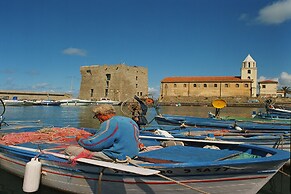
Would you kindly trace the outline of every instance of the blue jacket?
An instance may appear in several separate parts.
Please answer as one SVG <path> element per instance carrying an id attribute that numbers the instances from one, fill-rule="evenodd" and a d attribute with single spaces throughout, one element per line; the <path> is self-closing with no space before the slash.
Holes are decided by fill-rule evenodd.
<path id="1" fill-rule="evenodd" d="M 100 124 L 100 129 L 95 135 L 88 138 L 83 138 L 79 139 L 78 143 L 83 147 L 88 150 L 93 151 L 101 151 L 109 157 L 113 159 L 125 160 L 127 155 L 132 158 L 138 155 L 139 150 L 138 146 L 139 140 L 138 141 L 139 133 L 137 124 L 131 119 L 126 117 L 120 116 L 115 116 L 110 119 Z"/>

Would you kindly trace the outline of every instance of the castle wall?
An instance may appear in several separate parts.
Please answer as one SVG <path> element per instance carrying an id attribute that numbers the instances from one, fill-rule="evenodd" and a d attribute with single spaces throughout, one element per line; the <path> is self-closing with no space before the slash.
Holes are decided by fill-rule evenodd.
<path id="1" fill-rule="evenodd" d="M 131 98 L 135 95 L 139 96 L 143 96 L 148 95 L 148 72 L 147 68 L 135 66 L 129 66 L 122 64 L 116 65 L 103 65 L 81 66 L 80 70 L 82 77 L 80 88 L 80 98 L 83 99 L 98 100 L 105 97 L 113 100 L 120 101 L 124 101 Z"/>

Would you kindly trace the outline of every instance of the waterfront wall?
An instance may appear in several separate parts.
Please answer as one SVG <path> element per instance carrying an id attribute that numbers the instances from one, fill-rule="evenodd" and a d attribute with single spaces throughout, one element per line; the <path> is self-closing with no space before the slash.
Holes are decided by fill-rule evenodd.
<path id="1" fill-rule="evenodd" d="M 72 95 L 67 93 L 60 93 L 42 92 L 36 92 L 24 91 L 6 90 L 0 90 L 0 98 L 3 99 L 11 99 L 16 98 L 19 100 L 60 100 L 65 99 L 72 98 Z"/>
<path id="2" fill-rule="evenodd" d="M 179 96 L 181 97 L 164 97 L 162 101 L 158 100 L 158 104 L 163 106 L 175 106 L 179 105 L 186 106 L 212 106 L 212 101 L 220 98 L 218 97 L 183 97 Z M 265 107 L 265 101 L 269 98 L 261 97 L 224 97 L 220 99 L 226 100 L 227 106 L 232 107 L 236 106 L 241 107 Z M 281 105 L 289 107 L 291 107 L 291 98 L 283 98 L 277 97 L 279 98 L 272 98 L 276 105 Z"/>

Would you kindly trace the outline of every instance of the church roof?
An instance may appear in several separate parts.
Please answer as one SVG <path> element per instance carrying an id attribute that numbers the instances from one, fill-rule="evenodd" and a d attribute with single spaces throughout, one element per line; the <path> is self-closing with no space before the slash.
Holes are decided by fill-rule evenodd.
<path id="1" fill-rule="evenodd" d="M 262 81 L 257 82 L 259 83 L 278 83 L 278 81 L 270 80 L 264 80 Z"/>
<path id="2" fill-rule="evenodd" d="M 241 79 L 241 77 L 239 76 L 196 76 L 194 77 L 167 77 L 165 78 L 160 82 L 165 83 L 174 83 L 181 82 L 179 83 L 188 82 L 252 82 L 252 80 L 246 79 Z"/>
<path id="3" fill-rule="evenodd" d="M 249 53 L 248 56 L 245 58 L 243 62 L 255 62 L 255 61 L 250 55 Z"/>

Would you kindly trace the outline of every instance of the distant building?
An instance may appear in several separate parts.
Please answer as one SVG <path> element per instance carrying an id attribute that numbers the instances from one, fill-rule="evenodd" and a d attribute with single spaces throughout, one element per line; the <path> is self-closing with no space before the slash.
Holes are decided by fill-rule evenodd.
<path id="1" fill-rule="evenodd" d="M 120 101 L 124 101 L 130 98 L 134 97 L 134 95 L 140 96 L 144 96 L 148 95 L 148 72 L 147 68 L 143 67 L 134 66 L 130 66 L 122 64 L 115 65 L 102 65 L 82 66 L 80 69 L 81 75 L 82 77 L 80 89 L 80 93 L 79 97 L 82 99 L 98 100 L 102 98 L 108 98 L 112 100 Z"/>
<path id="2" fill-rule="evenodd" d="M 164 78 L 161 82 L 161 92 L 160 97 L 161 101 L 164 97 L 176 97 L 185 96 L 191 97 L 195 96 L 200 97 L 200 96 L 207 97 L 228 97 L 232 96 L 251 97 L 257 97 L 257 70 L 256 63 L 252 57 L 249 54 L 242 63 L 241 72 L 241 76 L 211 76 L 199 77 L 195 76 L 191 77 L 168 77 Z"/>
<path id="3" fill-rule="evenodd" d="M 269 80 L 266 80 L 258 82 L 259 86 L 260 94 L 261 97 L 277 97 L 279 95 L 277 91 L 278 83 L 277 81 Z"/>
<path id="4" fill-rule="evenodd" d="M 42 92 L 36 92 L 24 91 L 6 90 L 0 90 L 0 98 L 3 99 L 9 100 L 9 99 L 28 100 L 60 100 L 65 99 L 72 98 L 72 95 L 67 93 L 60 93 Z"/>
<path id="5" fill-rule="evenodd" d="M 258 86 L 257 77 L 257 67 L 256 62 L 249 54 L 245 59 L 242 64 L 241 71 L 241 77 L 242 81 L 244 79 L 252 80 L 251 89 L 251 97 L 256 97 L 257 95 L 257 84 Z"/>

